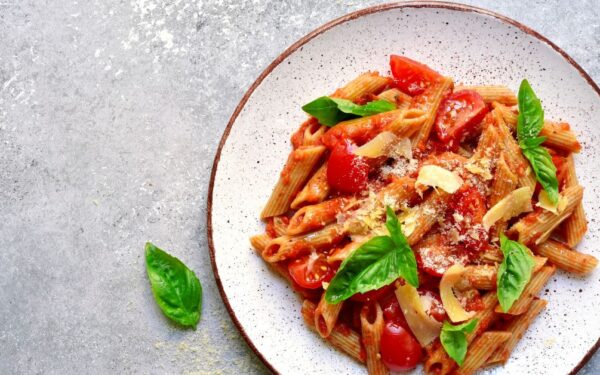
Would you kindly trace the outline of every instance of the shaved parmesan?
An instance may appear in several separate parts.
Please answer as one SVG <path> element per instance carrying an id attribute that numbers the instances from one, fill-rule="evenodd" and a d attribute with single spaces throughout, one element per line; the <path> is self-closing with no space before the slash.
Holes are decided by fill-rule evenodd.
<path id="1" fill-rule="evenodd" d="M 411 235 L 416 228 L 417 222 L 416 214 L 412 211 L 408 211 L 405 213 L 401 214 L 398 218 L 399 220 L 402 224 L 401 228 L 403 233 L 407 237 Z"/>
<path id="2" fill-rule="evenodd" d="M 536 206 L 540 207 L 557 215 L 562 212 L 566 207 L 569 201 L 564 196 L 560 195 L 558 200 L 556 204 L 553 204 L 549 198 L 548 194 L 545 190 L 541 190 L 538 196 L 538 201 Z"/>
<path id="3" fill-rule="evenodd" d="M 376 158 L 387 154 L 393 144 L 397 142 L 397 137 L 391 132 L 384 131 L 380 133 L 373 139 L 357 149 L 353 152 L 357 155 L 372 158 Z"/>
<path id="4" fill-rule="evenodd" d="M 435 165 L 424 165 L 419 171 L 418 177 L 416 182 L 417 184 L 440 188 L 448 193 L 455 193 L 463 183 L 463 181 L 458 175 L 451 171 Z"/>
<path id="5" fill-rule="evenodd" d="M 465 268 L 460 264 L 455 264 L 448 269 L 444 274 L 440 282 L 440 296 L 445 310 L 448 316 L 453 323 L 464 321 L 471 318 L 474 314 L 474 312 L 467 312 L 460 303 L 453 290 L 454 285 L 461 281 L 462 274 L 464 273 Z"/>
<path id="6" fill-rule="evenodd" d="M 474 174 L 481 176 L 485 180 L 491 180 L 493 177 L 490 171 L 491 169 L 491 160 L 487 158 L 481 158 L 483 159 L 478 159 L 474 162 L 469 162 L 465 164 L 465 169 Z"/>
<path id="7" fill-rule="evenodd" d="M 493 226 L 498 220 L 507 220 L 524 212 L 532 211 L 531 198 L 533 193 L 530 187 L 521 187 L 521 188 L 514 190 L 488 210 L 488 212 L 483 216 L 482 224 L 486 230 Z"/>
<path id="8" fill-rule="evenodd" d="M 442 324 L 427 314 L 416 288 L 407 283 L 404 285 L 398 285 L 395 292 L 397 299 L 408 324 L 412 332 L 423 348 L 437 338 L 441 330 Z"/>

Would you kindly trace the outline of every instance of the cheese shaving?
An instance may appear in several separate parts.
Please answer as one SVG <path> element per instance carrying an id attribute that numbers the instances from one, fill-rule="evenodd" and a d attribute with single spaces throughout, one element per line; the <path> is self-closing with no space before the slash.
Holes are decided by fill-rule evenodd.
<path id="1" fill-rule="evenodd" d="M 398 285 L 395 292 L 397 299 L 408 324 L 412 332 L 423 348 L 437 338 L 441 330 L 442 324 L 427 314 L 416 288 L 407 283 L 404 285 Z"/>
<path id="2" fill-rule="evenodd" d="M 556 215 L 564 211 L 568 203 L 568 199 L 561 195 L 560 195 L 558 200 L 556 204 L 552 203 L 546 191 L 545 190 L 541 190 L 538 196 L 538 201 L 535 205 L 551 212 Z"/>
<path id="3" fill-rule="evenodd" d="M 463 181 L 456 173 L 435 165 L 426 165 L 420 168 L 416 183 L 422 185 L 434 187 L 438 187 L 450 194 L 455 193 L 463 183 Z"/>
<path id="4" fill-rule="evenodd" d="M 474 174 L 481 176 L 485 180 L 491 180 L 493 177 L 491 173 L 491 160 L 487 158 L 482 158 L 472 162 L 467 162 L 465 165 L 465 169 Z"/>
<path id="5" fill-rule="evenodd" d="M 513 191 L 506 196 L 492 207 L 488 211 L 483 217 L 482 224 L 485 230 L 487 230 L 493 226 L 497 221 L 501 220 L 505 221 L 522 213 L 532 211 L 531 201 L 532 191 L 530 187 L 522 187 Z"/>
<path id="6" fill-rule="evenodd" d="M 387 154 L 393 144 L 397 142 L 398 138 L 391 132 L 384 131 L 380 133 L 373 139 L 357 149 L 353 152 L 357 155 L 372 158 L 376 158 Z"/>
<path id="7" fill-rule="evenodd" d="M 444 274 L 440 282 L 440 296 L 445 310 L 448 316 L 453 323 L 464 321 L 471 318 L 474 314 L 474 312 L 467 312 L 463 307 L 458 299 L 455 295 L 453 289 L 454 285 L 461 281 L 462 274 L 464 273 L 465 268 L 459 264 L 455 264 L 448 269 Z"/>

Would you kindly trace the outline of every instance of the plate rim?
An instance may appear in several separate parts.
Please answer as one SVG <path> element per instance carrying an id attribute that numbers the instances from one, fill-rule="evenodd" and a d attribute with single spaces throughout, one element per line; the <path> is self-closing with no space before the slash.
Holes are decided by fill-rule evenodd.
<path id="1" fill-rule="evenodd" d="M 247 344 L 267 368 L 274 374 L 280 374 L 277 370 L 257 348 L 238 319 L 225 292 L 216 263 L 212 223 L 212 212 L 214 184 L 223 146 L 227 140 L 233 126 L 238 116 L 255 90 L 270 73 L 286 58 L 308 42 L 331 28 L 363 16 L 395 9 L 408 8 L 432 8 L 447 9 L 464 12 L 476 13 L 492 17 L 502 22 L 513 26 L 545 43 L 557 52 L 570 64 L 576 69 L 600 98 L 600 88 L 583 68 L 561 48 L 540 33 L 518 21 L 498 13 L 486 9 L 465 4 L 441 1 L 410 1 L 406 2 L 387 3 L 373 6 L 358 10 L 339 17 L 320 26 L 307 34 L 288 47 L 267 66 L 247 90 L 233 112 L 221 137 L 213 162 L 209 184 L 206 215 L 208 247 L 213 274 L 222 300 L 234 324 Z M 575 375 L 591 358 L 600 346 L 600 336 L 596 342 L 574 368 L 568 374 Z"/>

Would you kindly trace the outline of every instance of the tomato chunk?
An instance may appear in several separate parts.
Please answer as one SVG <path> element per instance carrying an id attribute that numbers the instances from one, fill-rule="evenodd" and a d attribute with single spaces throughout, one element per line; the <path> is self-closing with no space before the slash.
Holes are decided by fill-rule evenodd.
<path id="1" fill-rule="evenodd" d="M 488 244 L 489 238 L 489 234 L 481 225 L 483 217 L 487 211 L 485 198 L 481 192 L 473 186 L 465 185 L 454 196 L 450 203 L 449 213 L 451 214 L 450 220 L 455 223 L 461 238 L 460 243 L 465 250 L 470 254 L 475 254 L 484 250 Z"/>
<path id="2" fill-rule="evenodd" d="M 404 56 L 392 55 L 390 57 L 390 64 L 392 75 L 394 76 L 396 85 L 400 90 L 411 95 L 416 95 L 421 93 L 431 84 L 440 80 L 442 76 L 438 73 L 427 66 Z"/>
<path id="3" fill-rule="evenodd" d="M 436 118 L 435 127 L 437 136 L 439 140 L 445 143 L 459 143 L 462 139 L 470 134 L 483 119 L 488 112 L 488 109 L 482 97 L 477 92 L 469 90 L 463 90 L 452 93 L 441 105 Z"/>
<path id="4" fill-rule="evenodd" d="M 320 255 L 319 256 L 311 255 L 291 261 L 288 266 L 288 270 L 292 278 L 300 287 L 308 289 L 316 289 L 322 287 L 322 283 L 330 281 L 333 277 L 334 273 L 324 256 Z"/>
<path id="5" fill-rule="evenodd" d="M 430 303 L 425 305 L 427 309 L 426 311 L 431 317 L 440 322 L 443 322 L 446 317 L 446 313 L 442 303 L 440 295 L 436 292 L 428 289 L 419 289 L 418 291 L 419 295 L 430 301 Z"/>
<path id="6" fill-rule="evenodd" d="M 421 360 L 422 352 L 421 347 L 417 340 L 413 337 L 409 331 L 400 325 L 390 321 L 385 324 L 380 343 L 380 350 L 381 358 L 385 366 L 392 371 L 407 371 L 415 368 Z"/>
<path id="7" fill-rule="evenodd" d="M 369 291 L 364 293 L 360 293 L 354 294 L 350 299 L 357 302 L 370 302 L 378 300 L 385 295 L 393 291 L 393 286 L 394 285 L 390 284 L 375 290 Z"/>
<path id="8" fill-rule="evenodd" d="M 350 143 L 337 144 L 333 149 L 329 158 L 327 166 L 327 179 L 330 186 L 335 190 L 346 193 L 358 193 L 366 188 L 371 167 L 365 158 L 354 154 L 353 147 Z"/>

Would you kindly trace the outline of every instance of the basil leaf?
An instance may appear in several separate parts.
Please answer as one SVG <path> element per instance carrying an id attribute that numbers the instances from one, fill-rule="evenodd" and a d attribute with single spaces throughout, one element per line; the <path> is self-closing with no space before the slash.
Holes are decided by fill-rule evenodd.
<path id="1" fill-rule="evenodd" d="M 338 271 L 327 288 L 325 296 L 327 302 L 335 304 L 347 299 L 357 293 L 363 293 L 380 288 L 393 282 L 399 277 L 403 277 L 413 286 L 418 286 L 418 279 L 414 254 L 410 248 L 402 232 L 397 217 L 389 207 L 386 225 L 390 231 L 391 236 L 377 236 L 368 241 L 351 253 L 342 263 Z"/>
<path id="2" fill-rule="evenodd" d="M 301 107 L 305 112 L 314 117 L 323 125 L 331 127 L 342 121 L 347 120 L 352 118 L 370 116 L 379 113 L 390 111 L 396 108 L 392 103 L 382 100 L 373 101 L 363 105 L 358 105 L 349 100 L 334 98 L 323 96 Z"/>
<path id="3" fill-rule="evenodd" d="M 183 326 L 192 326 L 195 328 L 200 318 L 200 308 L 202 300 L 202 288 L 200 283 L 194 272 L 189 269 L 178 259 L 168 254 L 151 243 L 147 242 L 145 247 L 146 267 L 151 286 L 152 292 L 157 303 L 165 315 L 169 318 Z"/>
<path id="4" fill-rule="evenodd" d="M 556 204 L 559 198 L 558 183 L 556 175 L 556 168 L 548 151 L 540 145 L 545 141 L 545 137 L 537 137 L 544 126 L 544 112 L 540 102 L 527 80 L 523 80 L 519 88 L 518 99 L 519 114 L 517 124 L 517 135 L 520 147 L 524 155 L 529 161 L 538 181 L 543 187 L 552 203 Z"/>
<path id="5" fill-rule="evenodd" d="M 499 267 L 497 274 L 497 296 L 502 309 L 505 313 L 509 310 L 515 301 L 519 298 L 531 277 L 534 265 L 534 261 L 530 251 L 526 246 L 516 241 L 509 240 L 503 233 L 500 237 L 500 247 L 505 257 Z"/>
<path id="6" fill-rule="evenodd" d="M 521 140 L 537 137 L 544 125 L 544 112 L 541 105 L 541 102 L 536 95 L 527 80 L 523 80 L 521 83 L 518 94 L 518 104 L 519 112 L 517 124 L 517 131 L 518 139 Z"/>
<path id="7" fill-rule="evenodd" d="M 558 181 L 556 175 L 557 170 L 547 149 L 540 146 L 538 147 L 527 147 L 522 150 L 524 156 L 529 160 L 537 179 L 547 193 L 550 200 L 555 204 L 558 202 L 559 196 Z M 540 137 L 533 140 L 541 140 L 542 143 L 544 137 Z"/>
<path id="8" fill-rule="evenodd" d="M 386 211 L 387 215 L 386 226 L 394 243 L 395 247 L 398 249 L 399 259 L 400 275 L 411 285 L 417 288 L 419 284 L 416 259 L 414 254 L 409 245 L 406 237 L 402 231 L 399 221 L 394 211 L 387 205 Z"/>
<path id="9" fill-rule="evenodd" d="M 451 358 L 455 360 L 458 365 L 462 367 L 467 351 L 467 343 L 466 334 L 473 332 L 477 324 L 477 319 L 474 319 L 465 323 L 457 325 L 453 325 L 446 321 L 444 323 L 440 335 L 440 341 L 444 349 Z"/>

